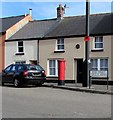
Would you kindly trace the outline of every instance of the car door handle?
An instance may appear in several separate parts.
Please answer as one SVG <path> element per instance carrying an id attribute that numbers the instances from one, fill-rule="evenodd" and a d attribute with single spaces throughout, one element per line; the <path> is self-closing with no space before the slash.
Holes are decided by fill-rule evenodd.
<path id="1" fill-rule="evenodd" d="M 7 74 L 9 75 L 13 75 L 15 73 L 13 72 L 9 73 Z"/>

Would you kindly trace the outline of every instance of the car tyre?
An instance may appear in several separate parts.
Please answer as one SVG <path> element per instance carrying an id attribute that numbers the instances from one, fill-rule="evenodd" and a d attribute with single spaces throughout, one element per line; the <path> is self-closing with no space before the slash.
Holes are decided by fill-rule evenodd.
<path id="1" fill-rule="evenodd" d="M 18 79 L 15 78 L 14 81 L 14 86 L 16 87 L 20 87 L 20 83 Z"/>
<path id="2" fill-rule="evenodd" d="M 41 87 L 43 83 L 39 83 L 35 85 L 38 87 Z"/>
<path id="3" fill-rule="evenodd" d="M 4 86 L 4 82 L 2 82 L 2 86 Z"/>

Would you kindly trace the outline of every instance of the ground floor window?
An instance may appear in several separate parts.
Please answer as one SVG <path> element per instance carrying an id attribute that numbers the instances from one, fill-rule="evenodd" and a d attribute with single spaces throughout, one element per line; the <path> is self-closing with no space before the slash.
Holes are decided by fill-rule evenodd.
<path id="1" fill-rule="evenodd" d="M 106 59 L 102 58 L 99 58 L 101 59 L 91 59 L 91 70 L 94 78 L 95 77 L 107 77 L 108 67 L 108 59 L 104 58 Z"/>
<path id="2" fill-rule="evenodd" d="M 37 65 L 37 60 L 29 60 L 30 61 L 30 65 L 31 64 Z"/>
<path id="3" fill-rule="evenodd" d="M 58 61 L 56 60 L 48 60 L 48 76 L 58 76 Z"/>
<path id="4" fill-rule="evenodd" d="M 25 64 L 27 62 L 25 61 L 17 61 L 14 63 L 19 64 Z"/>

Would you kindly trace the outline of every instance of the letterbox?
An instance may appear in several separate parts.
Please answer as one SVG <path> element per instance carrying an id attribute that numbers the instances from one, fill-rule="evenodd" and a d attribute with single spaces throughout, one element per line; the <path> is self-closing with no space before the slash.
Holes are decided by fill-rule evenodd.
<path id="1" fill-rule="evenodd" d="M 65 85 L 65 60 L 58 60 L 58 85 Z"/>

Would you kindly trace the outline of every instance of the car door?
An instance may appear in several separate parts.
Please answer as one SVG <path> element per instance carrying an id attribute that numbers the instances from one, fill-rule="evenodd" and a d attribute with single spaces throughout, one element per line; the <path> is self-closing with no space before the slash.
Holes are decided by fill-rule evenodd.
<path id="1" fill-rule="evenodd" d="M 2 80 L 4 83 L 9 81 L 9 75 L 8 75 L 13 65 L 8 66 L 6 69 L 5 68 L 2 72 Z"/>
<path id="2" fill-rule="evenodd" d="M 15 75 L 16 71 L 16 65 L 13 65 L 9 71 L 7 75 L 8 77 L 8 82 L 13 83 L 13 79 Z"/>

